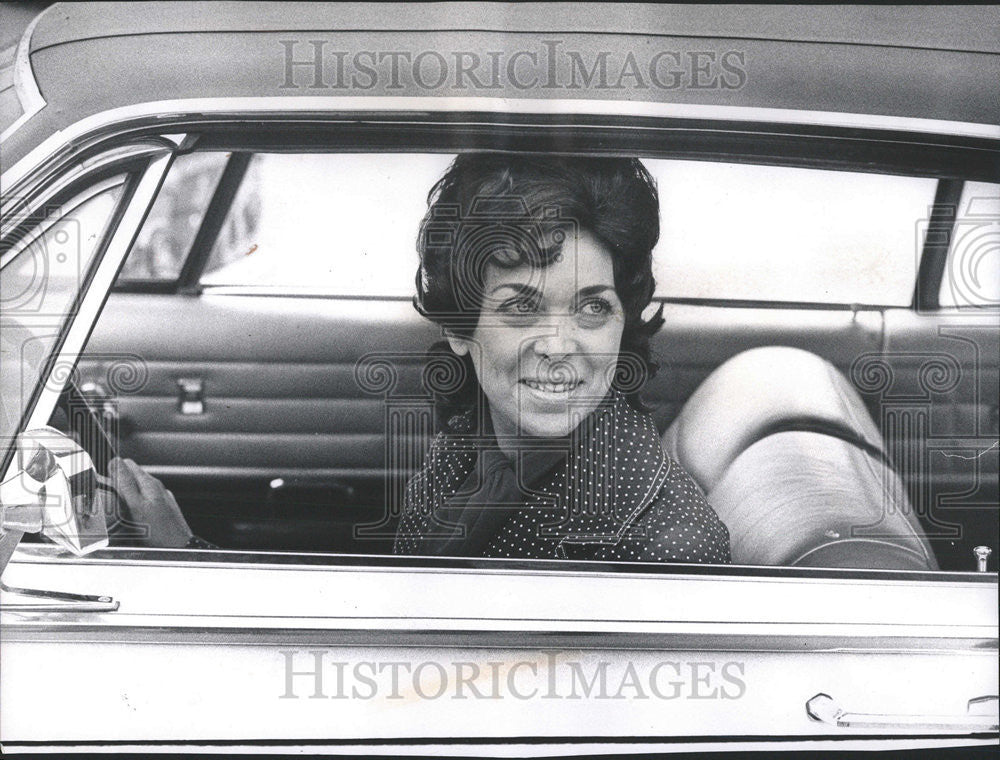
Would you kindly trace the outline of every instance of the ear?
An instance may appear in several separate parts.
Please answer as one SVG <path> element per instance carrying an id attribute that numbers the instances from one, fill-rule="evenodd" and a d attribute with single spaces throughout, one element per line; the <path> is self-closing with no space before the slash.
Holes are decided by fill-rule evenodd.
<path id="1" fill-rule="evenodd" d="M 445 334 L 452 351 L 459 356 L 464 356 L 470 353 L 471 342 L 467 339 L 457 335 L 450 330 L 446 330 Z"/>

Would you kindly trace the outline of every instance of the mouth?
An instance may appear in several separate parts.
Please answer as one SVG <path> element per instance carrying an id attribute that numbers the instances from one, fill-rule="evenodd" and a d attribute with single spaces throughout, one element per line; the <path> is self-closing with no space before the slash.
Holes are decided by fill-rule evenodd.
<path id="1" fill-rule="evenodd" d="M 560 382 L 556 383 L 539 381 L 531 379 L 522 379 L 520 383 L 538 392 L 555 395 L 569 393 L 582 385 L 582 381 L 578 380 L 567 382 Z"/>

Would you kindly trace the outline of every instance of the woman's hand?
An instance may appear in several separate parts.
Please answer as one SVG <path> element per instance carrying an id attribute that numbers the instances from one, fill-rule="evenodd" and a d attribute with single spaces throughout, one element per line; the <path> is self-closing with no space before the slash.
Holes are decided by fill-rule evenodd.
<path id="1" fill-rule="evenodd" d="M 129 459 L 116 458 L 109 461 L 108 474 L 122 502 L 126 514 L 122 515 L 131 525 L 145 527 L 149 533 L 141 542 L 144 546 L 174 548 L 187 546 L 193 535 L 172 493 L 166 489 L 162 482 L 143 470 L 137 463 Z"/>

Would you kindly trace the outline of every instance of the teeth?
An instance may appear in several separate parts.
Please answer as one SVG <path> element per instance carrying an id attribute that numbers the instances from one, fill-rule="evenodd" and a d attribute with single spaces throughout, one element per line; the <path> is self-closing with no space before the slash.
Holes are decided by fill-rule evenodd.
<path id="1" fill-rule="evenodd" d="M 528 387 L 539 391 L 551 393 L 563 393 L 571 391 L 579 384 L 578 382 L 570 383 L 554 383 L 540 382 L 527 379 L 523 381 Z"/>

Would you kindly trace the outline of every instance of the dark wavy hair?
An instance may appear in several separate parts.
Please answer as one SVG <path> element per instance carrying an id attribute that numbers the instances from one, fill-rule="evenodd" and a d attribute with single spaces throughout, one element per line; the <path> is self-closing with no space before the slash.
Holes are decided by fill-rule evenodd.
<path id="1" fill-rule="evenodd" d="M 624 307 L 625 321 L 613 385 L 636 409 L 647 411 L 638 394 L 659 367 L 650 356 L 650 337 L 663 325 L 662 306 L 648 321 L 641 318 L 653 295 L 652 251 L 659 237 L 659 202 L 654 178 L 637 158 L 629 158 L 489 153 L 460 154 L 428 194 L 428 210 L 419 228 L 417 246 L 420 257 L 414 304 L 419 313 L 456 335 L 470 337 L 478 321 L 487 264 L 513 268 L 526 262 L 543 268 L 551 261 L 574 226 L 587 230 L 612 254 L 615 289 Z M 454 381 L 445 384 L 430 382 L 439 424 L 447 425 L 452 416 L 477 407 L 482 395 L 469 354 L 458 358 L 444 340 L 431 347 L 424 379 L 446 376 Z M 441 372 L 443 364 L 451 365 L 452 371 Z"/>

